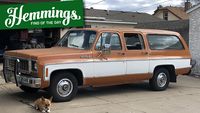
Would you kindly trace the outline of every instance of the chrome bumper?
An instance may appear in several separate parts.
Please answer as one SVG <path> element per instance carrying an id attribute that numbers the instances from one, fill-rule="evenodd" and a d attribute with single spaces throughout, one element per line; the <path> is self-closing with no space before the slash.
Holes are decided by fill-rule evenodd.
<path id="1" fill-rule="evenodd" d="M 40 88 L 41 86 L 41 78 L 28 77 L 24 76 L 16 76 L 17 82 L 19 86 L 21 85 L 30 87 L 35 88 Z"/>
<path id="2" fill-rule="evenodd" d="M 28 76 L 20 75 L 16 75 L 9 73 L 11 74 L 6 73 L 6 75 L 4 72 L 4 78 L 7 83 L 14 83 L 18 86 L 23 86 L 21 85 L 34 88 L 40 88 L 41 86 L 41 78 L 37 78 L 30 76 L 32 75 Z"/>
<path id="3" fill-rule="evenodd" d="M 12 62 L 8 62 L 5 60 L 9 60 L 5 58 L 4 60 L 3 67 L 3 73 L 6 84 L 7 83 L 11 82 L 16 84 L 17 87 L 18 85 L 18 87 L 23 85 L 24 86 L 35 88 L 40 88 L 41 86 L 41 78 L 35 77 L 24 71 L 24 66 L 26 64 L 22 63 L 23 65 L 21 65 L 20 60 L 20 59 L 15 58 Z M 25 62 L 26 60 L 23 61 L 26 63 L 31 63 L 28 61 L 29 62 Z M 31 66 L 28 66 L 28 70 L 29 68 Z M 10 59 L 12 59 L 11 57 Z"/>

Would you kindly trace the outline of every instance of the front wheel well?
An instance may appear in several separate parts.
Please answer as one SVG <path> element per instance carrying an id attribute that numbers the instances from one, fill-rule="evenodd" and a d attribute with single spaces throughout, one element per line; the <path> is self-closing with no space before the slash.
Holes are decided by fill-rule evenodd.
<path id="1" fill-rule="evenodd" d="M 62 70 L 57 70 L 52 72 L 50 76 L 50 80 L 51 79 L 55 76 L 56 76 L 57 73 L 62 73 L 69 72 L 73 74 L 77 80 L 78 82 L 78 86 L 82 86 L 83 84 L 83 74 L 81 70 L 77 69 L 66 69 Z"/>
<path id="2" fill-rule="evenodd" d="M 164 68 L 168 70 L 169 72 L 170 78 L 170 82 L 176 82 L 177 74 L 176 76 L 175 67 L 172 65 L 158 65 L 160 66 L 156 66 L 153 73 L 155 73 L 156 70 L 160 68 Z"/>

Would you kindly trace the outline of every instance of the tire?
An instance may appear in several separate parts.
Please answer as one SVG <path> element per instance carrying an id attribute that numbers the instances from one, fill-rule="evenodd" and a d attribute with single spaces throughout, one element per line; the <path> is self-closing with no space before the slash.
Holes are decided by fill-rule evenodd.
<path id="1" fill-rule="evenodd" d="M 39 89 L 37 88 L 33 88 L 25 86 L 20 86 L 20 89 L 27 93 L 34 93 L 38 92 Z"/>
<path id="2" fill-rule="evenodd" d="M 170 80 L 169 75 L 169 71 L 167 69 L 163 68 L 160 68 L 156 69 L 153 76 L 149 81 L 150 86 L 152 90 L 157 91 L 161 91 L 166 90 L 169 84 L 169 78 Z"/>
<path id="3" fill-rule="evenodd" d="M 63 102 L 72 100 L 76 94 L 78 90 L 78 84 L 77 80 L 73 74 L 68 72 L 59 72 L 52 76 L 50 83 L 49 92 L 53 97 L 53 101 L 56 102 Z"/>

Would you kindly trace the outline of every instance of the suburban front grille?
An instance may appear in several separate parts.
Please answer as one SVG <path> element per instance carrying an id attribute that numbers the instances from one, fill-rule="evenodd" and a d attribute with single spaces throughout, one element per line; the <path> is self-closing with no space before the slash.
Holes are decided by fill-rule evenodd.
<path id="1" fill-rule="evenodd" d="M 5 65 L 4 63 L 5 66 L 4 67 L 9 70 L 11 71 L 15 71 L 15 64 L 17 60 L 18 59 L 19 60 L 18 69 L 18 70 L 20 73 L 29 74 L 30 70 L 29 69 L 29 63 L 30 65 L 29 60 L 22 59 L 18 58 L 16 58 L 6 57 L 5 60 Z"/>
<path id="2" fill-rule="evenodd" d="M 5 59 L 5 63 L 6 61 L 5 66 L 6 67 L 10 70 L 14 71 L 15 61 L 14 59 Z"/>
<path id="3" fill-rule="evenodd" d="M 19 66 L 19 70 L 22 71 L 29 71 L 29 61 L 27 60 L 20 60 Z"/>

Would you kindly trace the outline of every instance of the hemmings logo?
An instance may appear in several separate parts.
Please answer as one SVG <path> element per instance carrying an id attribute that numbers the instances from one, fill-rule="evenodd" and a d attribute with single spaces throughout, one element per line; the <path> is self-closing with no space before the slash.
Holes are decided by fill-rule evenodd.
<path id="1" fill-rule="evenodd" d="M 0 29 L 24 29 L 44 28 L 63 27 L 70 27 L 83 26 L 83 4 L 81 0 L 73 0 L 75 1 L 55 2 L 40 3 L 17 5 L 8 5 L 7 7 L 3 6 L 2 7 L 4 11 L 2 17 L 4 17 L 0 19 L 0 22 L 4 22 L 4 26 L 0 25 Z M 0 9 L 1 10 L 1 6 Z"/>
<path id="2" fill-rule="evenodd" d="M 9 19 L 8 17 L 5 21 L 5 26 L 9 28 L 11 28 L 15 25 L 19 25 L 23 22 L 27 22 L 43 19 L 56 19 L 61 18 L 63 19 L 62 24 L 65 26 L 69 25 L 71 19 L 74 20 L 80 20 L 81 18 L 81 16 L 79 16 L 76 14 L 76 10 L 69 11 L 65 10 L 66 11 L 60 10 L 56 10 L 53 6 L 51 10 L 45 10 L 34 12 L 27 13 L 23 13 L 23 9 L 24 5 L 22 5 L 19 10 L 18 7 L 14 8 L 9 8 L 7 11 Z M 19 12 L 17 13 L 17 10 Z M 20 15 L 16 15 L 18 14 L 19 14 Z"/>

